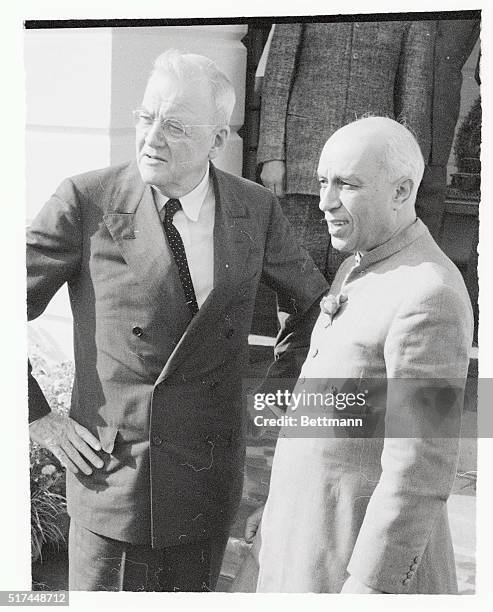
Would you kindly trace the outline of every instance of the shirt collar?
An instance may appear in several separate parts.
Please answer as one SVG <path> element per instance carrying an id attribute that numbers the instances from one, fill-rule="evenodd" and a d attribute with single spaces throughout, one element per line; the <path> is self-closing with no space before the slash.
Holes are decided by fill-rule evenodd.
<path id="1" fill-rule="evenodd" d="M 196 222 L 198 219 L 208 191 L 209 185 L 209 169 L 208 167 L 203 177 L 197 186 L 188 193 L 179 198 L 184 213 L 190 220 Z M 161 212 L 165 205 L 171 198 L 164 196 L 154 185 L 152 187 L 157 197 L 158 212 Z"/>

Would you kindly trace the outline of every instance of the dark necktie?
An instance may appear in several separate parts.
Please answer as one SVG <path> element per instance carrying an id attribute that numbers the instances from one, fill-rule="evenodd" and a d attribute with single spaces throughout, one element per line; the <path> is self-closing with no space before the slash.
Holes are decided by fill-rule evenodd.
<path id="1" fill-rule="evenodd" d="M 165 210 L 164 227 L 173 256 L 178 269 L 180 279 L 184 292 L 187 304 L 193 317 L 198 311 L 198 306 L 194 289 L 187 260 L 183 242 L 179 232 L 173 224 L 173 218 L 176 212 L 181 209 L 181 202 L 177 199 L 169 199 L 165 205 Z"/>

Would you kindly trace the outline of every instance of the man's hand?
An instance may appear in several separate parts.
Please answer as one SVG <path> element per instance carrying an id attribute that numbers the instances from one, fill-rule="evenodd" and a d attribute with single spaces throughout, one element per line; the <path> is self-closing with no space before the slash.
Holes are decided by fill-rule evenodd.
<path id="1" fill-rule="evenodd" d="M 30 435 L 31 439 L 52 452 L 65 468 L 76 474 L 80 471 L 87 475 L 92 474 L 92 469 L 84 459 L 97 468 L 101 468 L 104 464 L 101 458 L 96 455 L 92 449 L 97 451 L 101 450 L 101 445 L 98 439 L 88 430 L 69 417 L 52 412 L 33 422 L 29 426 Z"/>
<path id="2" fill-rule="evenodd" d="M 264 509 L 265 506 L 260 506 L 249 516 L 246 522 L 245 531 L 245 538 L 246 542 L 251 543 L 256 535 L 259 525 L 261 521 Z"/>
<path id="3" fill-rule="evenodd" d="M 280 160 L 272 160 L 264 163 L 262 169 L 260 177 L 263 184 L 278 197 L 283 197 L 285 193 L 284 183 L 285 181 L 285 162 Z"/>
<path id="4" fill-rule="evenodd" d="M 367 586 L 352 576 L 350 575 L 345 582 L 341 591 L 341 593 L 358 594 L 381 594 L 385 592 L 377 590 Z"/>

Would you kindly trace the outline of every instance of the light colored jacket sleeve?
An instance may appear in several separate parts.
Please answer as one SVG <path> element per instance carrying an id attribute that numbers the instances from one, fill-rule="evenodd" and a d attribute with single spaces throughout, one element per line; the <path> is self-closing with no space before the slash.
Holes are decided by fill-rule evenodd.
<path id="1" fill-rule="evenodd" d="M 372 495 L 347 569 L 349 573 L 370 587 L 389 593 L 405 593 L 419 564 L 437 520 L 441 517 L 454 480 L 458 454 L 461 409 L 473 329 L 471 308 L 461 291 L 442 285 L 418 299 L 408 300 L 392 323 L 385 345 L 386 368 L 389 379 L 385 420 L 386 434 L 381 460 L 382 470 L 380 479 Z"/>
<path id="2" fill-rule="evenodd" d="M 272 160 L 285 160 L 285 127 L 287 110 L 290 92 L 295 75 L 297 54 L 302 34 L 303 24 L 276 24 L 267 61 L 262 87 L 260 131 L 256 162 L 261 163 Z"/>

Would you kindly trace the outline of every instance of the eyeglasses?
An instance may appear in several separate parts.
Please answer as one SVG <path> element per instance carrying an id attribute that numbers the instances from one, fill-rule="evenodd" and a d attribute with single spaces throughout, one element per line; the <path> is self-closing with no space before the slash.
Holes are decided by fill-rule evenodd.
<path id="1" fill-rule="evenodd" d="M 144 131 L 147 131 L 158 121 L 160 129 L 166 138 L 174 139 L 176 140 L 190 137 L 190 128 L 195 127 L 215 127 L 215 124 L 192 124 L 184 125 L 181 121 L 174 119 L 168 119 L 156 116 L 143 109 L 138 109 L 133 111 L 135 127 Z"/>

